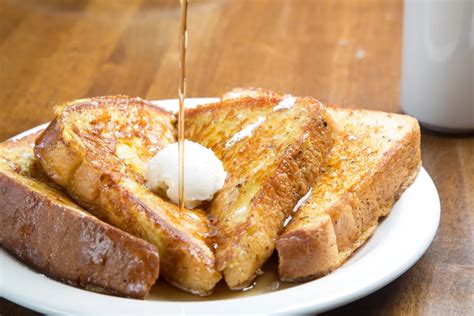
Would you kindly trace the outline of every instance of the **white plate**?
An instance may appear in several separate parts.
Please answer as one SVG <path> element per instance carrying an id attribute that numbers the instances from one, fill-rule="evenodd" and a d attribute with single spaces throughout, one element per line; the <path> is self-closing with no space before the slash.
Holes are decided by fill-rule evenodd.
<path id="1" fill-rule="evenodd" d="M 438 193 L 428 173 L 422 168 L 414 183 L 410 186 L 395 205 L 390 215 L 382 221 L 375 233 L 364 246 L 359 249 L 341 268 L 322 278 L 283 290 L 241 298 L 198 302 L 142 301 L 98 294 L 75 288 L 50 279 L 30 269 L 2 250 L 0 254 L 1 270 L 1 280 L 0 295 L 9 300 L 42 313 L 105 314 L 198 313 L 246 313 L 323 312 L 353 301 L 372 293 L 395 279 L 416 263 L 426 250 L 435 236 L 440 217 L 440 206 Z M 217 99 L 187 99 L 189 106 L 215 101 Z M 176 108 L 176 100 L 156 101 L 168 109 Z M 20 134 L 18 138 L 45 126 L 43 125 Z"/>

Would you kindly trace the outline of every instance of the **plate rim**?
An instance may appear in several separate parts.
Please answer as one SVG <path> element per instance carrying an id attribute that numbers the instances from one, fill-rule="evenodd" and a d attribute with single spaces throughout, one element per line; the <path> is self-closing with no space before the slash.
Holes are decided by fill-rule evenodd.
<path id="1" fill-rule="evenodd" d="M 414 183 L 418 181 L 424 181 L 423 188 L 430 191 L 433 211 L 431 224 L 424 237 L 423 244 L 418 245 L 416 253 L 401 265 L 393 268 L 390 273 L 386 273 L 384 277 L 358 288 L 355 292 L 340 296 L 319 304 L 309 301 L 296 303 L 270 312 L 275 313 L 295 312 L 299 313 L 312 312 L 323 312 L 357 300 L 376 291 L 394 280 L 404 273 L 420 259 L 429 247 L 435 236 L 439 225 L 441 210 L 439 196 L 435 184 L 425 169 L 421 167 Z M 56 283 L 52 288 L 64 286 L 81 292 L 85 296 L 102 296 L 100 300 L 115 302 L 122 301 L 120 305 L 143 305 L 147 308 L 156 306 L 155 310 L 160 311 L 160 306 L 168 308 L 165 312 L 176 312 L 187 313 L 195 306 L 204 312 L 207 306 L 215 311 L 221 304 L 239 306 L 243 303 L 258 299 L 268 299 L 279 296 L 278 294 L 296 289 L 309 288 L 319 280 L 326 279 L 327 277 L 322 278 L 280 291 L 265 293 L 247 297 L 197 302 L 193 301 L 144 301 L 99 294 L 68 286 L 58 281 L 45 277 L 46 279 Z M 79 312 L 79 310 L 68 309 L 69 306 L 62 306 L 61 302 L 53 304 L 40 300 L 31 300 L 31 297 L 8 288 L 7 282 L 0 282 L 0 293 L 4 298 L 33 310 L 45 313 Z M 3 263 L 7 258 L 16 262 L 17 268 L 22 266 L 34 275 L 42 275 L 10 255 L 5 250 L 1 249 L 0 258 Z M 220 98 L 189 98 L 185 100 L 193 106 L 218 101 Z M 10 138 L 17 139 L 35 132 L 46 127 L 50 122 L 29 129 Z M 165 108 L 171 104 L 176 106 L 177 99 L 152 100 L 155 105 Z M 352 260 L 352 256 L 343 266 L 327 276 L 335 275 Z M 371 239 L 360 248 L 361 250 L 370 243 Z M 398 201 L 402 200 L 406 193 L 404 192 Z M 96 308 L 87 312 L 98 312 Z M 5 272 L 2 265 L 1 276 Z M 361 258 L 366 257 L 365 253 Z M 414 185 L 412 184 L 407 191 Z"/>

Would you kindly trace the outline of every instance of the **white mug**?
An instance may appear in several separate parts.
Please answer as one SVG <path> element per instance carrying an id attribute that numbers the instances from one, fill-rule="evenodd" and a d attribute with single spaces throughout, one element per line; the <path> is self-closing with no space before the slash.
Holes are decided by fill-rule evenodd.
<path id="1" fill-rule="evenodd" d="M 406 0 L 404 4 L 404 17 L 401 98 L 402 111 L 417 118 L 422 126 L 432 129 L 448 132 L 474 132 L 474 101 L 473 94 L 474 86 L 473 82 L 474 64 L 474 13 L 473 0 Z"/>

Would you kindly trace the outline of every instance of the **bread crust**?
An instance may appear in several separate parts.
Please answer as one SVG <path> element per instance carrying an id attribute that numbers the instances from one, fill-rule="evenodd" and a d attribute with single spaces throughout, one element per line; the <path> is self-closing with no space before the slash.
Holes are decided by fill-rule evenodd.
<path id="1" fill-rule="evenodd" d="M 304 229 L 289 231 L 278 238 L 277 243 L 277 248 L 280 255 L 279 260 L 280 260 L 279 269 L 280 279 L 284 281 L 303 281 L 307 279 L 307 276 L 317 277 L 328 273 L 337 267 L 340 263 L 339 254 L 337 246 L 336 237 L 330 216 L 324 215 L 317 218 L 313 226 L 309 226 Z M 314 272 L 314 266 L 318 266 L 318 272 Z M 295 278 L 287 278 L 287 276 L 299 276 Z"/>
<path id="2" fill-rule="evenodd" d="M 332 120 L 316 100 L 309 98 L 297 98 L 291 110 L 273 110 L 283 98 L 272 96 L 259 97 L 252 94 L 235 100 L 229 100 L 192 109 L 186 112 L 186 137 L 212 149 L 223 162 L 228 176 L 223 188 L 214 198 L 209 208 L 215 229 L 217 246 L 216 254 L 218 270 L 222 271 L 227 284 L 232 289 L 241 289 L 249 286 L 260 272 L 260 268 L 274 250 L 275 242 L 286 218 L 296 203 L 309 189 L 319 171 L 320 166 L 331 149 L 334 140 Z M 255 130 L 250 139 L 229 146 L 229 140 L 238 132 L 262 118 L 266 119 L 261 128 Z"/>
<path id="3" fill-rule="evenodd" d="M 373 166 L 363 172 L 359 180 L 351 186 L 344 189 L 344 193 L 334 201 L 322 207 L 313 200 L 321 201 L 321 197 L 313 192 L 311 197 L 297 213 L 290 224 L 276 242 L 280 262 L 279 267 L 280 278 L 284 281 L 302 281 L 316 278 L 325 275 L 342 265 L 352 253 L 365 243 L 375 230 L 381 217 L 388 215 L 394 204 L 407 187 L 413 182 L 417 175 L 421 166 L 420 145 L 420 133 L 417 121 L 411 117 L 363 110 L 353 110 L 330 106 L 328 110 L 334 117 L 343 131 L 345 127 L 344 120 L 350 121 L 352 115 L 359 115 L 368 118 L 380 115 L 380 121 L 374 125 L 373 132 L 383 133 L 383 120 L 399 120 L 401 137 L 388 144 L 389 150 L 384 150 Z M 363 145 L 359 143 L 362 162 L 355 162 L 362 165 L 371 163 L 365 156 Z M 334 147 L 335 152 L 330 155 L 339 155 L 338 149 L 350 146 L 355 146 L 344 140 L 340 140 L 343 145 Z M 322 181 L 328 181 L 326 176 L 316 181 L 313 187 L 326 186 Z M 325 238 L 314 238 L 312 232 L 316 232 Z M 391 142 L 391 138 L 382 136 L 381 141 Z M 345 181 L 351 177 L 350 173 L 340 180 L 334 181 Z M 349 137 L 358 137 L 356 129 Z M 329 224 L 321 218 L 332 219 Z M 298 251 L 303 248 L 312 252 Z M 327 172 L 336 171 L 334 167 Z M 296 235 L 300 238 L 291 238 Z M 362 125 L 371 123 L 364 122 Z"/>
<path id="4" fill-rule="evenodd" d="M 210 247 L 207 220 L 204 212 L 185 210 L 181 213 L 174 204 L 164 200 L 146 188 L 143 166 L 162 147 L 174 141 L 173 116 L 156 108 L 146 101 L 120 96 L 104 97 L 76 101 L 56 108 L 56 118 L 37 140 L 35 150 L 36 156 L 47 173 L 55 182 L 64 187 L 74 200 L 100 218 L 123 230 L 148 241 L 159 249 L 161 261 L 161 275 L 171 283 L 180 288 L 195 294 L 209 295 L 221 277 L 215 266 L 214 254 Z M 122 144 L 126 144 L 128 154 L 123 158 L 119 157 L 117 151 Z M 128 156 L 133 161 L 127 162 Z M 127 133 L 131 134 L 126 137 L 122 136 Z M 122 125 L 116 128 L 114 124 Z"/>
<path id="5" fill-rule="evenodd" d="M 0 145 L 0 232 L 0 243 L 3 248 L 33 268 L 53 278 L 72 285 L 91 290 L 104 293 L 141 299 L 145 298 L 159 274 L 159 255 L 155 247 L 148 243 L 111 226 L 92 216 L 78 206 L 44 177 L 31 169 L 35 167 L 33 158 L 33 145 L 35 134 L 16 141 L 8 141 Z M 14 151 L 19 151 L 20 155 L 15 155 Z"/>

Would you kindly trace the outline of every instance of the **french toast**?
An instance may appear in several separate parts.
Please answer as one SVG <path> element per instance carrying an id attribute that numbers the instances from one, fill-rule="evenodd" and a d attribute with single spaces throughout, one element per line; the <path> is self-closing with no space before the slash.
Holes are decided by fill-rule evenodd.
<path id="1" fill-rule="evenodd" d="M 34 141 L 38 134 L 32 134 L 19 140 L 11 140 L 0 144 L 0 243 L 3 248 L 24 262 L 52 278 L 80 287 L 99 292 L 137 298 L 145 298 L 158 276 L 159 270 L 159 257 L 157 249 L 148 243 L 99 220 L 81 208 L 64 193 L 43 173 L 33 156 Z"/>
<path id="2" fill-rule="evenodd" d="M 380 218 L 389 214 L 392 207 L 406 188 L 415 180 L 421 165 L 420 150 L 420 132 L 417 120 L 406 115 L 328 106 L 327 110 L 336 123 L 338 134 L 332 151 L 312 189 L 309 199 L 301 206 L 277 241 L 277 248 L 279 259 L 279 276 L 284 281 L 301 281 L 320 277 L 341 266 L 352 253 L 367 241 L 376 229 Z"/>
<path id="3" fill-rule="evenodd" d="M 415 179 L 421 166 L 420 139 L 420 130 L 417 120 L 409 116 L 375 111 L 350 109 L 336 106 L 325 106 L 327 111 L 334 121 L 337 134 L 335 142 L 328 159 L 321 168 L 321 172 L 304 201 L 276 242 L 279 259 L 279 274 L 283 281 L 301 281 L 313 279 L 325 275 L 338 267 L 373 234 L 378 225 L 379 218 L 388 215 L 393 205 L 404 191 Z M 237 88 L 223 95 L 222 100 L 249 98 L 274 97 L 284 98 L 283 95 L 268 90 L 251 88 L 247 89 Z"/>
<path id="4" fill-rule="evenodd" d="M 148 241 L 158 248 L 161 260 L 160 275 L 175 286 L 195 294 L 204 295 L 210 294 L 215 285 L 222 277 L 216 269 L 214 254 L 211 248 L 206 214 L 201 210 L 185 210 L 181 213 L 177 206 L 153 193 L 146 186 L 145 171 L 148 161 L 163 147 L 175 141 L 174 116 L 141 99 L 122 96 L 113 96 L 78 100 L 55 107 L 55 118 L 36 142 L 35 154 L 49 177 L 67 190 L 74 200 L 100 218 L 123 230 Z"/>
<path id="5" fill-rule="evenodd" d="M 211 149 L 222 162 L 228 175 L 224 186 L 214 197 L 208 208 L 213 229 L 215 233 L 217 269 L 222 272 L 228 286 L 232 289 L 241 289 L 249 286 L 260 272 L 260 268 L 273 252 L 276 240 L 285 220 L 297 202 L 310 188 L 332 146 L 334 140 L 333 121 L 317 100 L 310 98 L 282 98 L 271 95 L 260 97 L 253 97 L 258 91 L 249 97 L 223 101 L 187 110 L 185 114 L 185 137 Z"/>

